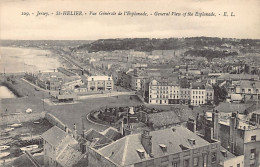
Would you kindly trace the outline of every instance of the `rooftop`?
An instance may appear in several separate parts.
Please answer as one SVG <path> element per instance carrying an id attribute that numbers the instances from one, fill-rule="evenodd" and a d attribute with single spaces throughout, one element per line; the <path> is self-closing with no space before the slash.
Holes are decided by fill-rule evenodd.
<path id="1" fill-rule="evenodd" d="M 147 160 L 155 158 L 169 154 L 173 154 L 178 153 L 183 151 L 182 148 L 183 147 L 190 149 L 197 148 L 209 145 L 209 143 L 192 132 L 185 128 L 178 125 L 177 127 L 166 129 L 154 131 L 150 132 L 152 145 L 152 153 L 153 157 L 147 154 L 141 142 L 141 134 L 135 134 L 126 136 L 104 147 L 97 151 L 99 153 L 105 157 L 109 159 L 118 165 L 125 166 L 133 164 L 140 162 L 144 159 Z M 143 159 L 139 154 L 138 150 L 143 150 Z M 168 149 L 164 150 L 161 147 L 163 145 Z M 195 141 L 194 144 L 190 142 L 189 138 L 193 140 L 191 141 Z"/>
<path id="2" fill-rule="evenodd" d="M 87 76 L 87 81 L 93 81 L 91 80 L 98 81 L 111 80 L 112 80 L 112 77 L 110 76 L 89 76 L 88 78 Z"/>
<path id="3" fill-rule="evenodd" d="M 219 111 L 220 112 L 230 113 L 235 112 L 244 113 L 245 111 L 246 110 L 250 108 L 253 104 L 247 104 L 233 103 L 229 103 L 224 102 L 220 103 L 216 108 L 215 106 L 215 110 Z"/>
<path id="4" fill-rule="evenodd" d="M 203 83 L 199 82 L 193 82 L 192 85 L 192 89 L 205 89 L 205 85 Z"/>
<path id="5" fill-rule="evenodd" d="M 260 78 L 256 75 L 244 74 L 226 74 L 226 73 L 221 75 L 217 78 L 220 79 L 227 79 L 242 80 L 250 80 L 252 79 L 257 80 Z"/>
<path id="6" fill-rule="evenodd" d="M 64 131 L 56 126 L 53 127 L 41 135 L 42 138 L 54 147 L 56 147 L 64 140 L 67 135 L 70 135 Z"/>
<path id="7" fill-rule="evenodd" d="M 57 161 L 61 166 L 66 167 L 70 167 L 74 164 L 75 164 L 79 161 L 82 156 L 82 153 L 79 151 L 68 145 L 61 153 L 57 158 Z"/>
<path id="8" fill-rule="evenodd" d="M 148 118 L 150 122 L 152 122 L 154 127 L 158 127 L 168 125 L 177 124 L 179 123 L 188 121 L 189 118 L 194 119 L 195 119 L 195 117 L 194 113 L 189 110 L 183 109 L 182 110 L 164 111 L 165 112 L 152 113 L 148 115 Z"/>
<path id="9" fill-rule="evenodd" d="M 220 153 L 221 151 L 220 157 L 220 161 L 222 161 L 230 159 L 237 157 L 236 156 L 224 148 L 225 147 L 220 146 Z"/>

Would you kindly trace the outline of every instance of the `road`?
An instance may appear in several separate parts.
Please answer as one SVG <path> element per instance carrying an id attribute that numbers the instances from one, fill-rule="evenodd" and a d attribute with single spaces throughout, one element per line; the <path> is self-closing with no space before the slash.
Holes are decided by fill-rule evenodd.
<path id="1" fill-rule="evenodd" d="M 134 91 L 130 92 L 114 92 L 114 91 L 110 93 L 99 94 L 95 94 L 83 96 L 79 96 L 78 99 L 78 100 L 91 99 L 97 98 L 108 97 L 119 96 L 126 95 L 130 95 L 128 96 L 133 95 L 135 95 L 135 92 Z"/>
<path id="2" fill-rule="evenodd" d="M 48 92 L 42 91 L 40 88 L 40 91 L 35 91 L 34 85 L 29 84 L 21 79 L 17 79 L 16 86 L 21 89 L 26 95 L 25 97 L 19 98 L 1 99 L 0 104 L 0 112 L 5 113 L 7 108 L 7 113 L 21 112 L 25 112 L 26 109 L 31 108 L 35 112 L 41 112 L 45 109 L 54 115 L 59 119 L 71 129 L 73 129 L 73 124 L 76 123 L 79 133 L 82 129 L 82 116 L 84 116 L 83 122 L 87 130 L 91 128 L 98 130 L 102 130 L 106 127 L 94 124 L 86 120 L 85 116 L 93 110 L 97 110 L 101 107 L 110 107 L 131 106 L 142 105 L 143 103 L 134 95 L 131 101 L 129 97 L 134 92 L 126 92 L 128 91 L 123 89 L 119 92 L 111 93 L 111 96 L 101 97 L 104 94 L 96 95 L 92 95 L 87 98 L 83 97 L 79 99 L 77 103 L 69 105 L 49 105 L 42 102 L 43 98 L 45 99 L 49 98 Z M 94 98 L 94 96 L 101 96 L 98 98 Z"/>

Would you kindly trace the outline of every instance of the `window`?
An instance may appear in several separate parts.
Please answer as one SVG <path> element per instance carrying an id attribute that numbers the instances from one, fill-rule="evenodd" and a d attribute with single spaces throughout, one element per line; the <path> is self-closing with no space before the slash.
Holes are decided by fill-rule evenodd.
<path id="1" fill-rule="evenodd" d="M 138 149 L 137 152 L 140 158 L 140 159 L 144 159 L 145 157 L 144 150 Z"/>
<path id="2" fill-rule="evenodd" d="M 206 167 L 207 165 L 207 155 L 204 155 L 203 160 L 203 167 Z"/>
<path id="3" fill-rule="evenodd" d="M 252 136 L 251 137 L 251 141 L 256 141 L 256 135 Z"/>
<path id="4" fill-rule="evenodd" d="M 184 167 L 189 167 L 189 159 L 185 159 L 187 160 L 184 160 Z"/>
<path id="5" fill-rule="evenodd" d="M 193 165 L 194 167 L 198 166 L 198 158 L 194 158 L 193 161 Z"/>
<path id="6" fill-rule="evenodd" d="M 174 167 L 178 167 L 178 162 L 172 162 L 172 166 Z"/>
<path id="7" fill-rule="evenodd" d="M 236 167 L 240 167 L 240 163 L 236 165 L 238 166 Z"/>
<path id="8" fill-rule="evenodd" d="M 213 152 L 212 155 L 212 163 L 215 163 L 216 161 L 216 152 Z"/>
<path id="9" fill-rule="evenodd" d="M 253 160 L 251 159 L 255 159 L 255 157 L 256 149 L 251 149 L 250 159 Z"/>

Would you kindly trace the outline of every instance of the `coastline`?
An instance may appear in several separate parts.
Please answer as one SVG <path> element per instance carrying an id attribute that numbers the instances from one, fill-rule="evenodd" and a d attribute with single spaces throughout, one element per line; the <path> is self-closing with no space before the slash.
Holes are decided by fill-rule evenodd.
<path id="1" fill-rule="evenodd" d="M 1 58 L 2 62 L 0 62 L 1 66 L 0 73 L 8 73 L 12 74 L 19 73 L 23 73 L 27 71 L 35 71 L 33 72 L 40 71 L 49 71 L 53 69 L 56 69 L 63 66 L 67 67 L 68 65 L 65 60 L 61 59 L 63 58 L 53 50 L 41 49 L 42 48 L 32 47 L 24 47 L 4 46 L 0 46 L 1 56 Z"/>

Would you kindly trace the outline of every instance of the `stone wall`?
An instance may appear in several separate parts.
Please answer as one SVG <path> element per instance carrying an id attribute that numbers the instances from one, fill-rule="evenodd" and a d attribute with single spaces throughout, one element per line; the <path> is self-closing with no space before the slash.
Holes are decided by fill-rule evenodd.
<path id="1" fill-rule="evenodd" d="M 60 121 L 60 120 L 50 113 L 46 113 L 45 117 L 52 125 L 56 126 L 65 131 L 66 131 L 66 127 L 68 131 L 68 132 L 72 132 L 69 128 L 68 130 L 68 126 L 67 128 L 66 125 Z"/>
<path id="2" fill-rule="evenodd" d="M 17 123 L 30 122 L 45 118 L 45 116 L 46 112 L 43 112 L 39 113 L 32 113 L 16 114 L 4 115 L 0 117 L 0 125 L 7 125 Z"/>

